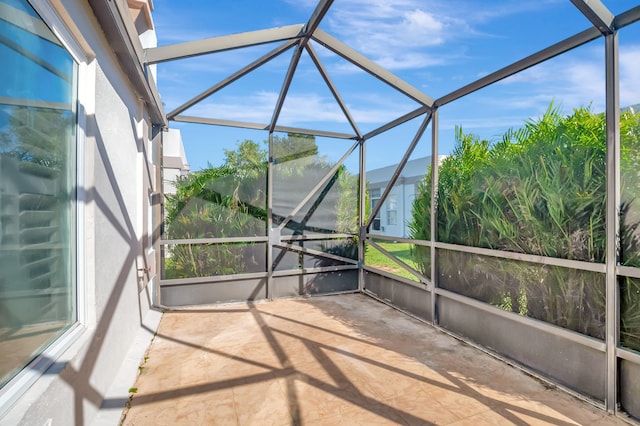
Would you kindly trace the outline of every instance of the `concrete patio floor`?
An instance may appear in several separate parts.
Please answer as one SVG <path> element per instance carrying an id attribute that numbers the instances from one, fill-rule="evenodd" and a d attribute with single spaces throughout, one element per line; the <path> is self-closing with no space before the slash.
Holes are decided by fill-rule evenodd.
<path id="1" fill-rule="evenodd" d="M 124 425 L 291 425 L 467 424 L 472 425 L 528 424 L 581 425 L 627 425 L 622 421 L 561 391 L 550 388 L 539 381 L 474 348 L 366 296 L 354 294 L 242 304 L 207 306 L 165 313 L 135 386 L 137 390 L 124 414 Z"/>

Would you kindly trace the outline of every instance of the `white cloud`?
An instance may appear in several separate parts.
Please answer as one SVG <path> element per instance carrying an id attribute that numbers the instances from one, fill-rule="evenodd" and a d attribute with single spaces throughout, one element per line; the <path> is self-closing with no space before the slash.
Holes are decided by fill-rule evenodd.
<path id="1" fill-rule="evenodd" d="M 629 45 L 621 47 L 619 58 L 620 80 L 620 102 L 623 107 L 640 103 L 640 85 L 637 71 L 640 67 L 640 45 Z"/>
<path id="2" fill-rule="evenodd" d="M 469 32 L 469 25 L 458 17 L 457 13 L 448 13 L 442 7 L 444 3 L 419 0 L 344 0 L 334 6 L 326 19 L 329 31 L 350 46 L 390 70 L 418 69 L 442 63 L 455 52 L 444 52 L 441 48 L 445 42 Z"/>

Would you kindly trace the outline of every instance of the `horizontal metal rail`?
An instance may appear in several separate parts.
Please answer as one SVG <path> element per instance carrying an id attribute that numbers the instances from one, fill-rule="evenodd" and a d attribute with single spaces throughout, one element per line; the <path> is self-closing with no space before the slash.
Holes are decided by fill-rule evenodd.
<path id="1" fill-rule="evenodd" d="M 288 244 L 273 244 L 274 247 L 277 247 L 292 251 L 299 252 L 304 254 L 322 257 L 351 264 L 357 265 L 359 261 L 344 257 L 335 255 L 317 250 L 297 246 Z"/>
<path id="2" fill-rule="evenodd" d="M 394 237 L 395 236 L 380 235 L 368 233 L 365 237 L 369 240 L 381 240 L 418 245 L 431 247 L 432 244 L 431 241 L 421 240 L 415 240 L 410 238 Z"/>
<path id="3" fill-rule="evenodd" d="M 357 235 L 353 234 L 325 234 L 313 233 L 315 234 L 293 235 L 283 235 L 280 237 L 281 241 L 301 241 L 324 240 L 349 239 L 357 237 Z"/>
<path id="4" fill-rule="evenodd" d="M 618 347 L 617 349 L 616 347 L 616 356 L 619 358 L 624 359 L 633 363 L 636 364 L 640 365 L 640 353 L 623 348 Z"/>
<path id="5" fill-rule="evenodd" d="M 453 244 L 438 242 L 433 243 L 437 249 L 444 249 L 454 251 L 493 257 L 504 259 L 521 261 L 552 266 L 556 266 L 605 274 L 605 266 L 604 264 L 549 257 L 537 255 L 497 250 L 477 247 L 457 245 Z"/>
<path id="6" fill-rule="evenodd" d="M 616 266 L 616 274 L 622 276 L 640 279 L 640 268 L 620 265 Z"/>
<path id="7" fill-rule="evenodd" d="M 335 266 L 318 267 L 310 268 L 293 269 L 291 270 L 275 271 L 272 273 L 273 277 L 282 277 L 287 276 L 306 275 L 316 273 L 321 273 L 341 271 L 352 270 L 358 270 L 357 265 L 337 265 Z"/>
<path id="8" fill-rule="evenodd" d="M 241 273 L 229 275 L 224 275 L 210 276 L 186 278 L 168 279 L 160 279 L 159 282 L 161 287 L 177 286 L 199 284 L 213 284 L 221 282 L 237 281 L 241 281 L 255 279 L 267 278 L 268 275 L 266 271 L 265 272 L 249 273 Z"/>
<path id="9" fill-rule="evenodd" d="M 256 237 L 232 237 L 210 238 L 181 239 L 174 239 L 168 240 L 164 239 L 159 242 L 160 245 L 174 245 L 197 244 L 226 244 L 263 242 L 268 242 L 268 236 L 258 236 Z"/>

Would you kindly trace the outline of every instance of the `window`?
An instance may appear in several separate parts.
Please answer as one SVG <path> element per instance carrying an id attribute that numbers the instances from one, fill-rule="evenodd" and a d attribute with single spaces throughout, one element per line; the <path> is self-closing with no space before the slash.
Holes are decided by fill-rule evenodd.
<path id="1" fill-rule="evenodd" d="M 75 244 L 76 220 L 75 214 L 76 186 L 76 89 L 77 64 L 44 22 L 25 0 L 0 0 L 1 19 L 0 24 L 0 88 L 0 351 L 0 388 L 4 385 L 77 321 Z"/>
<path id="2" fill-rule="evenodd" d="M 393 226 L 397 224 L 397 195 L 389 195 L 386 203 L 387 209 L 387 225 Z"/>
<path id="3" fill-rule="evenodd" d="M 370 188 L 371 208 L 372 211 L 378 204 L 380 200 L 381 190 L 380 188 Z M 376 231 L 380 231 L 381 229 L 380 211 L 379 210 L 373 220 L 371 228 Z"/>

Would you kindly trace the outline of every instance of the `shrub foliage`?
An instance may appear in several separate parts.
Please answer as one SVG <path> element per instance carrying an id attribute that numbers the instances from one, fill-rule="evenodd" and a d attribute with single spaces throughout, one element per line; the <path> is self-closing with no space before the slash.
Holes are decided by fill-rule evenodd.
<path id="1" fill-rule="evenodd" d="M 606 128 L 604 115 L 591 112 L 588 108 L 580 108 L 565 116 L 552 105 L 541 118 L 525 122 L 522 128 L 506 132 L 499 141 L 492 143 L 456 128 L 456 145 L 452 154 L 444 159 L 440 167 L 437 194 L 437 240 L 448 243 L 581 261 L 601 263 L 606 259 Z M 545 321 L 598 338 L 604 338 L 605 314 L 605 283 L 603 274 L 444 250 L 439 250 L 437 259 L 439 286 L 487 302 L 504 309 Z M 640 165 L 640 115 L 630 110 L 621 114 L 621 164 L 623 188 L 621 211 L 621 261 L 630 266 L 640 266 L 640 239 L 637 231 L 638 221 L 637 192 L 640 188 L 638 169 Z M 622 314 L 622 343 L 640 350 L 640 284 L 633 280 L 622 280 L 621 284 Z M 420 186 L 415 202 L 410 227 L 413 238 L 430 240 L 431 175 L 430 171 Z M 415 254 L 425 272 L 431 268 L 429 257 Z"/>

